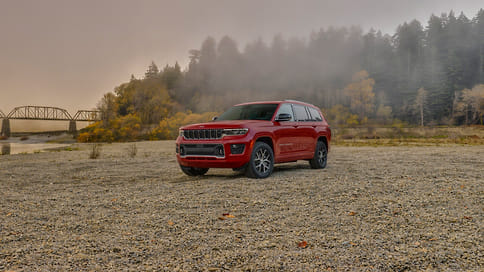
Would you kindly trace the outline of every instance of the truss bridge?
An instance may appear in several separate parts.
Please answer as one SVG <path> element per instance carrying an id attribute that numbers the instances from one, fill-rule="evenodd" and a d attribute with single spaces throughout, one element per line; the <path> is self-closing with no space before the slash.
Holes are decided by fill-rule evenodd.
<path id="1" fill-rule="evenodd" d="M 26 120 L 65 121 L 69 121 L 69 132 L 73 134 L 77 134 L 76 121 L 84 121 L 93 122 L 102 120 L 102 115 L 100 111 L 92 110 L 78 110 L 73 116 L 66 110 L 58 107 L 38 106 L 21 106 L 19 107 L 15 107 L 12 111 L 5 115 L 0 109 L 0 118 L 3 119 L 1 134 L 3 136 L 10 137 L 11 132 L 10 129 L 10 119 Z"/>

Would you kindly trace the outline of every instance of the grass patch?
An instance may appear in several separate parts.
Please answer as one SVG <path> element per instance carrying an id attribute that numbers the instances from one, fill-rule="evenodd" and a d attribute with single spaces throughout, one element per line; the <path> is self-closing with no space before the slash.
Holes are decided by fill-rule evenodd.
<path id="1" fill-rule="evenodd" d="M 128 155 L 130 158 L 134 158 L 137 154 L 138 149 L 137 148 L 136 143 L 134 143 L 129 146 L 127 152 L 128 150 Z"/>
<path id="2" fill-rule="evenodd" d="M 89 158 L 92 159 L 96 159 L 100 157 L 101 153 L 101 144 L 99 144 L 95 143 L 97 144 L 92 144 L 90 153 L 89 154 Z"/>
<path id="3" fill-rule="evenodd" d="M 386 127 L 373 127 L 369 129 L 364 127 L 352 128 L 334 128 L 331 144 L 335 145 L 346 146 L 433 146 L 453 144 L 470 145 L 484 145 L 484 126 L 473 126 L 471 127 L 408 127 L 404 128 Z"/>

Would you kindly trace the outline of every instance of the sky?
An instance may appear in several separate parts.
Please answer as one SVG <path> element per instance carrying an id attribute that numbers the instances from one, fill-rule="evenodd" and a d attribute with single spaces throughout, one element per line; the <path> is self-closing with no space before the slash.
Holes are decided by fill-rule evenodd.
<path id="1" fill-rule="evenodd" d="M 198 49 L 205 38 L 211 36 L 218 40 L 226 34 L 238 42 L 239 50 L 243 49 L 246 43 L 261 38 L 269 43 L 275 34 L 281 34 L 285 37 L 307 37 L 312 32 L 330 26 L 345 26 L 360 25 L 366 31 L 373 28 L 393 35 L 398 25 L 417 18 L 425 27 L 431 14 L 439 15 L 452 10 L 458 15 L 461 11 L 469 18 L 473 18 L 480 8 L 484 8 L 484 2 L 475 0 L 318 0 L 157 0 L 85 0 L 81 1 L 67 0 L 0 0 L 0 109 L 6 114 L 16 106 L 31 105 L 54 106 L 66 109 L 73 114 L 79 109 L 93 109 L 104 93 L 111 91 L 119 84 L 129 81 L 131 74 L 142 77 L 152 60 L 160 67 L 177 62 L 185 69 L 188 62 L 188 50 Z"/>

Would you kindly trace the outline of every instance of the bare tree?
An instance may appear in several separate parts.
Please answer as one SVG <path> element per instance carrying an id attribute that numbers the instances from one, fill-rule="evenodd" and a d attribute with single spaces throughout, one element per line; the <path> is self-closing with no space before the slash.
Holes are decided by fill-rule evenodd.
<path id="1" fill-rule="evenodd" d="M 420 88 L 417 93 L 416 102 L 416 106 L 419 112 L 420 116 L 420 124 L 423 128 L 424 124 L 424 107 L 426 103 L 427 97 L 427 92 L 424 88 Z"/>

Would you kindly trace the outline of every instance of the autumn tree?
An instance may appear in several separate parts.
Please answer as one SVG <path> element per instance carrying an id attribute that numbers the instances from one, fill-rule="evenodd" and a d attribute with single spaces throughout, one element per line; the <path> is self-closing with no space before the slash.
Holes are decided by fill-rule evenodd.
<path id="1" fill-rule="evenodd" d="M 116 102 L 116 96 L 111 92 L 105 94 L 97 106 L 98 110 L 101 111 L 102 120 L 102 124 L 104 128 L 109 126 L 111 121 L 115 119 L 117 117 L 118 105 Z"/>
<path id="2" fill-rule="evenodd" d="M 461 105 L 460 103 L 459 109 L 464 112 L 465 118 L 465 124 L 469 124 L 469 122 L 483 124 L 484 106 L 484 84 L 476 86 L 470 90 L 471 89 L 464 89 L 462 92 Z"/>
<path id="3" fill-rule="evenodd" d="M 375 95 L 373 91 L 373 87 L 376 82 L 371 78 L 369 78 L 369 74 L 364 69 L 362 71 L 355 73 L 352 79 L 352 83 L 346 86 L 344 90 L 346 95 L 348 95 L 350 99 L 350 109 L 359 116 L 361 123 L 361 121 L 365 122 L 371 113 L 372 114 L 374 111 L 374 106 Z"/>

